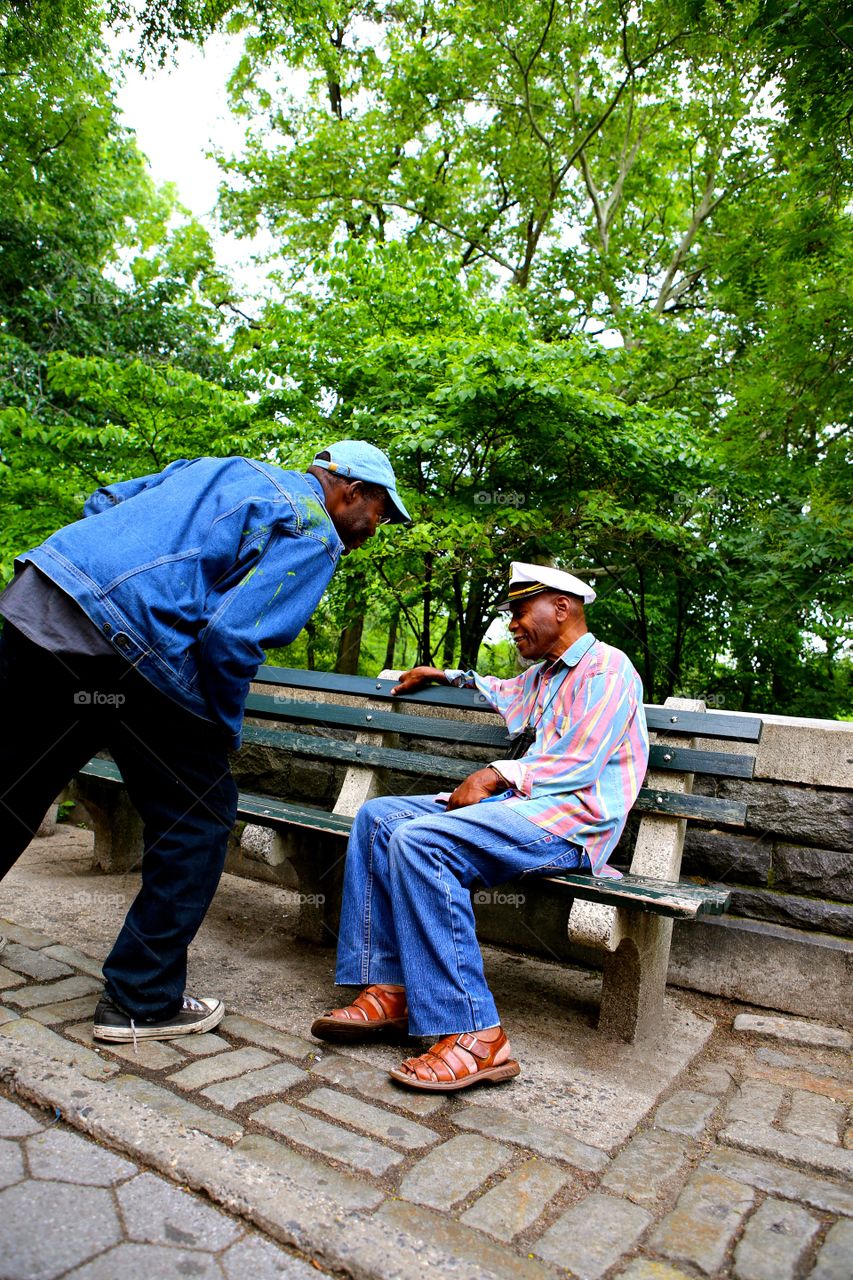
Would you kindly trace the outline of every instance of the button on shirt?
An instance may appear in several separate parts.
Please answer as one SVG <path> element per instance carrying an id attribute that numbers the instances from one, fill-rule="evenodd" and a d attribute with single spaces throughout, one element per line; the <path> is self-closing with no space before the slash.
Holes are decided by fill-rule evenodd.
<path id="1" fill-rule="evenodd" d="M 649 748 L 640 677 L 625 654 L 585 633 L 554 662 L 536 664 L 517 677 L 502 679 L 451 669 L 444 674 L 455 685 L 477 688 L 505 721 L 511 735 L 516 736 L 528 727 L 536 733 L 532 747 L 520 760 L 495 760 L 494 766 L 517 794 L 505 801 L 528 820 L 585 849 L 595 876 L 618 878 L 620 873 L 606 863 L 619 839 L 646 772 Z"/>

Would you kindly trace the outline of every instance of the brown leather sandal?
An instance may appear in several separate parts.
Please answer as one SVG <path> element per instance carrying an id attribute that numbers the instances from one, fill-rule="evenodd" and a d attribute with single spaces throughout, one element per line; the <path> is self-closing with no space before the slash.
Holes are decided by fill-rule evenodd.
<path id="1" fill-rule="evenodd" d="M 511 1079 L 520 1073 L 520 1064 L 509 1056 L 510 1048 L 506 1034 L 502 1031 L 494 1041 L 485 1041 L 475 1033 L 465 1032 L 443 1038 L 422 1055 L 405 1060 L 398 1069 L 390 1072 L 392 1078 L 415 1090 L 448 1092 L 466 1088 L 482 1083 L 497 1083 Z"/>
<path id="2" fill-rule="evenodd" d="M 323 1040 L 338 1041 L 368 1041 L 382 1038 L 389 1035 L 394 1036 L 406 1035 L 408 1030 L 408 1011 L 405 991 L 392 989 L 379 984 L 369 986 L 359 993 L 351 1005 L 331 1011 L 314 1022 L 311 1028 L 312 1035 Z"/>

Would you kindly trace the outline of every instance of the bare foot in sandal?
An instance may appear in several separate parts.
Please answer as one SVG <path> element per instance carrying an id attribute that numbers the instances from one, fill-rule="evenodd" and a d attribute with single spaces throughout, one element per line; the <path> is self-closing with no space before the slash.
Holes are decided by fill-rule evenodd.
<path id="1" fill-rule="evenodd" d="M 510 1043 L 499 1025 L 484 1031 L 460 1033 L 443 1038 L 422 1055 L 405 1060 L 398 1069 L 390 1072 L 392 1078 L 409 1087 L 417 1090 L 442 1092 L 455 1091 L 483 1083 L 496 1083 L 511 1079 L 520 1073 L 519 1063 L 510 1057 Z"/>
<path id="2" fill-rule="evenodd" d="M 332 1010 L 314 1022 L 310 1031 L 314 1036 L 324 1040 L 357 1042 L 381 1039 L 389 1035 L 397 1037 L 408 1032 L 408 1013 L 405 989 L 398 985 L 374 984 L 364 989 L 349 1006 Z"/>

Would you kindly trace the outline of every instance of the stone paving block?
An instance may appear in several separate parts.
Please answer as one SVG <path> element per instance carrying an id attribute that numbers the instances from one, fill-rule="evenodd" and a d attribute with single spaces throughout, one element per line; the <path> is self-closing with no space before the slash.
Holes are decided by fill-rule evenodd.
<path id="1" fill-rule="evenodd" d="M 713 1062 L 696 1069 L 691 1081 L 701 1092 L 708 1093 L 720 1096 L 726 1093 L 736 1077 L 735 1069 L 721 1062 Z"/>
<path id="2" fill-rule="evenodd" d="M 831 1227 L 818 1254 L 814 1269 L 809 1273 L 808 1280 L 850 1280 L 851 1270 L 851 1260 L 853 1260 L 853 1221 L 843 1220 Z"/>
<path id="3" fill-rule="evenodd" d="M 287 1104 L 273 1103 L 253 1113 L 253 1120 L 322 1155 L 338 1160 L 360 1170 L 380 1176 L 403 1160 L 403 1156 L 368 1137 L 351 1133 Z"/>
<path id="4" fill-rule="evenodd" d="M 73 971 L 71 966 L 47 955 L 46 951 L 40 951 L 18 944 L 10 944 L 2 951 L 2 960 L 5 967 L 36 981 L 48 981 L 71 975 Z"/>
<path id="5" fill-rule="evenodd" d="M 633 1248 L 652 1220 L 650 1213 L 635 1204 L 596 1192 L 572 1207 L 553 1224 L 533 1247 L 533 1252 L 560 1267 L 568 1270 L 580 1280 L 596 1280 L 614 1265 L 624 1253 Z"/>
<path id="6" fill-rule="evenodd" d="M 227 1014 L 220 1025 L 225 1032 L 257 1046 L 275 1051 L 291 1057 L 304 1058 L 319 1051 L 319 1046 L 315 1043 L 300 1038 L 251 1018 L 233 1014 Z"/>
<path id="7" fill-rule="evenodd" d="M 43 1126 L 22 1107 L 8 1099 L 0 1097 L 0 1137 L 9 1138 L 25 1137 L 41 1131 Z"/>
<path id="8" fill-rule="evenodd" d="M 213 1085 L 202 1091 L 202 1095 L 223 1108 L 232 1109 L 244 1103 L 260 1097 L 280 1093 L 297 1085 L 307 1078 L 307 1073 L 295 1065 L 285 1062 L 280 1062 Z"/>
<path id="9" fill-rule="evenodd" d="M 758 1064 L 746 1068 L 747 1075 L 755 1079 L 767 1080 L 786 1089 L 799 1089 L 835 1099 L 849 1106 L 853 1103 L 853 1085 L 838 1076 L 845 1075 L 843 1069 L 827 1070 L 820 1075 L 810 1070 L 799 1070 L 785 1069 L 768 1065 L 764 1066 Z"/>
<path id="10" fill-rule="evenodd" d="M 401 1182 L 400 1192 L 401 1198 L 440 1209 L 447 1209 L 479 1188 L 489 1177 L 507 1164 L 513 1156 L 511 1150 L 476 1134 L 462 1134 L 454 1137 L 433 1150 L 408 1171 Z"/>
<path id="11" fill-rule="evenodd" d="M 841 1126 L 846 1118 L 846 1107 L 842 1104 L 826 1097 L 802 1090 L 795 1090 L 792 1095 L 790 1108 L 782 1126 L 788 1131 L 803 1137 L 813 1137 L 819 1140 L 833 1144 L 839 1144 Z"/>
<path id="12" fill-rule="evenodd" d="M 24 1177 L 25 1173 L 23 1158 L 19 1144 L 9 1139 L 0 1139 L 0 1189 L 14 1185 Z"/>
<path id="13" fill-rule="evenodd" d="M 227 1280 L 317 1280 L 321 1273 L 309 1263 L 289 1255 L 269 1241 L 256 1237 L 252 1237 L 237 1242 L 221 1255 L 220 1264 Z"/>
<path id="14" fill-rule="evenodd" d="M 660 1261 L 641 1258 L 637 1258 L 630 1263 L 627 1268 L 617 1273 L 613 1280 L 692 1280 L 684 1272 Z"/>
<path id="15" fill-rule="evenodd" d="M 387 1266 L 387 1251 L 391 1240 L 394 1248 L 394 1276 L 402 1280 L 422 1280 L 425 1275 L 452 1277 L 456 1280 L 548 1280 L 553 1273 L 532 1259 L 512 1254 L 503 1247 L 489 1244 L 481 1233 L 455 1220 L 422 1207 L 400 1201 L 387 1201 L 375 1216 L 376 1230 L 375 1254 L 377 1263 L 383 1264 L 381 1275 L 390 1276 Z M 378 1274 L 368 1254 L 363 1259 L 364 1275 Z"/>
<path id="16" fill-rule="evenodd" d="M 68 1000 L 33 1008 L 28 1011 L 27 1016 L 45 1025 L 51 1025 L 63 1023 L 78 1018 L 88 1018 L 91 1028 L 91 1020 L 100 997 L 98 992 Z"/>
<path id="17" fill-rule="evenodd" d="M 707 1123 L 719 1104 L 719 1099 L 700 1092 L 682 1090 L 677 1092 L 658 1107 L 654 1119 L 654 1127 L 691 1137 L 699 1137 L 704 1134 Z"/>
<path id="18" fill-rule="evenodd" d="M 19 1014 L 0 1005 L 0 1025 L 17 1020 L 20 1016 Z"/>
<path id="19" fill-rule="evenodd" d="M 849 1050 L 853 1047 L 853 1036 L 850 1032 L 804 1020 L 776 1015 L 764 1015 L 740 1014 L 734 1018 L 734 1030 L 764 1035 L 794 1044 L 819 1046 Z"/>
<path id="20" fill-rule="evenodd" d="M 64 1280 L 124 1280 L 131 1277 L 144 1277 L 148 1280 L 216 1280 L 221 1280 L 222 1274 L 216 1261 L 211 1255 L 199 1252 L 144 1244 L 123 1243 L 69 1274 Z"/>
<path id="21" fill-rule="evenodd" d="M 17 943 L 37 950 L 55 944 L 56 940 L 36 930 L 16 924 L 8 920 L 0 919 L 0 941 L 5 940 L 9 943 Z"/>
<path id="22" fill-rule="evenodd" d="M 310 1192 L 332 1199 L 345 1211 L 374 1209 L 385 1200 L 384 1194 L 364 1181 L 331 1167 L 323 1161 L 312 1158 L 294 1150 L 280 1142 L 260 1134 L 246 1134 L 236 1145 L 235 1152 L 257 1161 L 285 1175 L 298 1186 Z"/>
<path id="23" fill-rule="evenodd" d="M 69 1182 L 82 1185 L 108 1187 L 124 1181 L 137 1173 L 136 1165 L 67 1130 L 49 1128 L 26 1139 L 25 1146 L 31 1175 L 36 1179 Z"/>
<path id="24" fill-rule="evenodd" d="M 422 1125 L 337 1091 L 320 1087 L 301 1099 L 300 1104 L 322 1113 L 332 1120 L 341 1122 L 362 1130 L 370 1135 L 408 1150 L 418 1150 L 437 1142 L 440 1135 Z"/>
<path id="25" fill-rule="evenodd" d="M 52 1182 L 25 1182 L 0 1193 L 0 1219 L 3 1225 L 3 1268 L 5 1274 L 30 1280 L 52 1280 L 120 1241 L 122 1233 L 110 1191 L 99 1188 L 74 1186 Z"/>
<path id="26" fill-rule="evenodd" d="M 123 1215 L 128 1237 L 133 1241 L 217 1252 L 232 1243 L 239 1235 L 241 1230 L 235 1222 L 215 1208 L 188 1196 L 177 1187 L 150 1173 L 142 1172 L 119 1188 L 116 1194 Z"/>
<path id="27" fill-rule="evenodd" d="M 103 980 L 102 968 L 103 960 L 94 959 L 75 948 L 62 944 L 57 944 L 45 948 L 42 954 L 62 962 L 82 972 Z"/>
<path id="28" fill-rule="evenodd" d="M 531 1149 L 535 1154 L 561 1160 L 589 1172 L 601 1172 L 609 1163 L 608 1157 L 604 1152 L 577 1140 L 561 1130 L 531 1120 L 522 1114 L 487 1105 L 469 1104 L 454 1115 L 453 1120 L 457 1127 L 500 1139 Z"/>
<path id="29" fill-rule="evenodd" d="M 163 1070 L 172 1068 L 186 1061 L 185 1057 L 173 1047 L 172 1043 L 150 1040 L 138 1040 L 136 1047 L 132 1044 L 106 1043 L 97 1045 L 101 1051 L 120 1058 L 137 1067 L 153 1070 Z M 65 1028 L 63 1034 L 89 1047 L 95 1046 L 92 1023 L 89 1021 Z"/>
<path id="30" fill-rule="evenodd" d="M 533 1157 L 523 1165 L 506 1176 L 504 1180 L 483 1195 L 461 1216 L 461 1221 L 508 1242 L 517 1234 L 531 1226 L 547 1207 L 550 1200 L 571 1181 L 571 1175 L 557 1166 Z"/>
<path id="31" fill-rule="evenodd" d="M 72 1043 L 48 1028 L 23 1016 L 16 1021 L 0 1026 L 0 1034 L 74 1067 L 91 1079 L 107 1079 L 117 1074 L 119 1069 L 115 1063 L 101 1059 L 97 1053 L 83 1046 Z"/>
<path id="32" fill-rule="evenodd" d="M 245 1047 L 198 1060 L 169 1076 L 168 1080 L 184 1091 L 200 1089 L 222 1080 L 237 1076 L 241 1073 L 270 1065 L 276 1061 L 273 1055 L 259 1048 L 253 1047 Z"/>
<path id="33" fill-rule="evenodd" d="M 743 1235 L 736 1248 L 734 1258 L 734 1274 L 737 1280 L 794 1280 L 800 1260 L 820 1226 L 819 1222 L 803 1208 L 769 1197 L 748 1221 Z"/>
<path id="34" fill-rule="evenodd" d="M 735 1122 L 727 1127 L 718 1137 L 721 1141 L 758 1154 L 764 1154 L 797 1164 L 804 1164 L 818 1171 L 853 1178 L 853 1153 L 820 1141 L 784 1132 L 758 1124 Z"/>
<path id="35" fill-rule="evenodd" d="M 848 1067 L 843 1066 L 835 1062 L 827 1062 L 824 1054 L 824 1061 L 813 1057 L 804 1058 L 801 1049 L 797 1051 L 798 1055 L 767 1047 L 756 1048 L 754 1057 L 756 1062 L 776 1068 L 808 1073 L 814 1077 L 823 1077 L 849 1083 L 853 1082 L 853 1071 Z"/>
<path id="36" fill-rule="evenodd" d="M 448 1099 L 444 1096 L 420 1094 L 395 1084 L 389 1079 L 386 1071 L 359 1060 L 332 1053 L 325 1053 L 311 1065 L 311 1073 L 327 1080 L 333 1084 L 339 1084 L 373 1099 L 422 1116 L 429 1115 L 446 1108 Z"/>
<path id="37" fill-rule="evenodd" d="M 15 972 L 0 964 L 0 990 L 5 990 L 26 984 L 26 979 L 21 973 Z"/>
<path id="38" fill-rule="evenodd" d="M 5 999 L 8 1004 L 21 1009 L 29 1009 L 39 1006 L 51 1005 L 59 1002 L 86 995 L 102 990 L 102 983 L 86 975 L 76 975 L 38 986 L 29 986 L 6 993 Z"/>
<path id="39" fill-rule="evenodd" d="M 673 1183 L 679 1180 L 686 1166 L 691 1144 L 682 1136 L 665 1130 L 651 1129 L 636 1134 L 612 1163 L 602 1179 L 603 1187 L 640 1205 L 654 1206 L 662 1192 L 668 1191 Z"/>
<path id="40" fill-rule="evenodd" d="M 717 1173 L 701 1170 L 693 1175 L 682 1192 L 674 1208 L 660 1223 L 651 1238 L 652 1248 L 676 1260 L 691 1263 L 706 1275 L 712 1275 L 722 1267 L 728 1249 L 743 1219 L 752 1207 L 755 1197 L 752 1188 Z"/>
<path id="41" fill-rule="evenodd" d="M 215 1033 L 197 1033 L 174 1038 L 171 1042 L 185 1052 L 195 1057 L 202 1057 L 232 1049 L 230 1042 Z"/>
<path id="42" fill-rule="evenodd" d="M 702 1167 L 786 1199 L 803 1202 L 825 1212 L 853 1217 L 853 1187 L 818 1179 L 797 1170 L 761 1159 L 741 1151 L 721 1147 L 714 1150 L 703 1162 Z"/>
<path id="43" fill-rule="evenodd" d="M 743 1121 L 749 1123 L 762 1123 L 769 1126 L 773 1123 L 782 1105 L 784 1094 L 782 1088 L 776 1085 L 747 1080 L 740 1084 L 726 1109 L 726 1118 L 730 1121 Z"/>
<path id="44" fill-rule="evenodd" d="M 186 1127 L 230 1143 L 236 1142 L 243 1134 L 242 1126 L 235 1119 L 227 1119 L 204 1109 L 163 1087 L 136 1076 L 122 1075 L 110 1082 L 112 1088 L 150 1107 L 154 1110 Z"/>

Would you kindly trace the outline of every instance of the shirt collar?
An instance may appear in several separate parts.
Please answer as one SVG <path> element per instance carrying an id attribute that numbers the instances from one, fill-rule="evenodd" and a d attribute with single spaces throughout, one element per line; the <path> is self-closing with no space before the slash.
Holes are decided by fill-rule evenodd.
<path id="1" fill-rule="evenodd" d="M 571 668 L 577 665 L 595 642 L 596 638 L 591 632 L 586 632 L 581 636 L 561 655 L 557 661 L 562 663 Z"/>
<path id="2" fill-rule="evenodd" d="M 332 533 L 338 545 L 332 549 L 336 560 L 344 549 L 344 545 L 337 532 L 326 508 L 325 497 L 325 493 L 321 484 L 317 477 L 309 473 L 304 473 L 304 478 L 315 492 L 328 517 Z"/>

